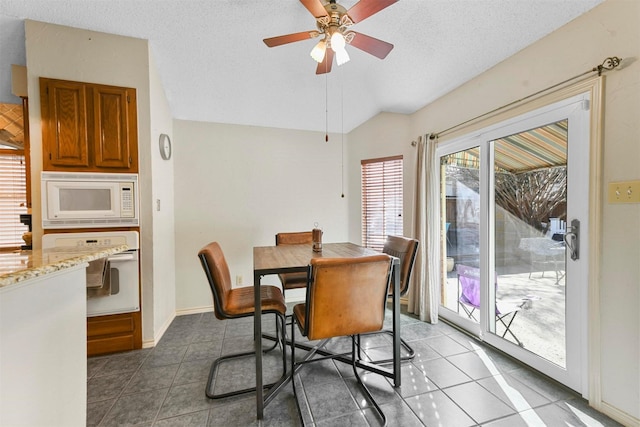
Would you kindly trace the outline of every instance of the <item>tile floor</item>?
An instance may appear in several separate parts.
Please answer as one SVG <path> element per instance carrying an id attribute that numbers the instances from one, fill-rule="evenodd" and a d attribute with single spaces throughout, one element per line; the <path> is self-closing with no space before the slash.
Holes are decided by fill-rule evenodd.
<path id="1" fill-rule="evenodd" d="M 402 387 L 393 388 L 388 380 L 374 374 L 365 374 L 364 378 L 387 417 L 389 426 L 409 427 L 414 426 L 615 426 L 619 424 L 592 409 L 575 393 L 546 379 L 514 361 L 482 345 L 446 324 L 430 325 L 402 314 L 402 335 L 417 350 L 414 361 L 402 363 Z M 211 363 L 217 356 L 252 349 L 252 318 L 223 321 L 217 320 L 212 313 L 177 316 L 157 346 L 153 348 L 88 359 L 88 391 L 87 426 L 133 425 L 138 426 L 303 426 L 298 416 L 290 383 L 265 409 L 264 422 L 258 423 L 255 418 L 255 395 L 251 394 L 219 400 L 206 399 L 204 391 Z M 305 426 L 377 426 L 382 425 L 359 389 L 350 366 L 329 360 L 304 366 L 295 384 L 302 384 L 298 390 Z M 253 357 L 222 364 L 216 383 L 216 393 L 255 384 Z M 390 339 L 384 334 L 369 337 L 366 341 L 368 356 L 377 358 L 391 350 Z M 279 349 L 265 355 L 265 381 L 278 379 L 281 369 Z M 351 348 L 348 341 L 341 339 L 331 343 L 332 348 Z M 263 320 L 264 329 L 274 330 L 272 316 Z"/>

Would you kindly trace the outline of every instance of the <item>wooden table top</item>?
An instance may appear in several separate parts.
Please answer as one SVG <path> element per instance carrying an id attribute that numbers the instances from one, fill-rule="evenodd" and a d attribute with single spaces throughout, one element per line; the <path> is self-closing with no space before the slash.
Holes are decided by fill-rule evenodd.
<path id="1" fill-rule="evenodd" d="M 335 258 L 358 257 L 380 254 L 377 251 L 351 243 L 324 243 L 322 252 L 313 252 L 311 244 L 293 245 L 283 245 L 253 248 L 254 274 L 266 275 L 287 272 L 302 271 L 306 271 L 310 261 L 313 258 Z"/>

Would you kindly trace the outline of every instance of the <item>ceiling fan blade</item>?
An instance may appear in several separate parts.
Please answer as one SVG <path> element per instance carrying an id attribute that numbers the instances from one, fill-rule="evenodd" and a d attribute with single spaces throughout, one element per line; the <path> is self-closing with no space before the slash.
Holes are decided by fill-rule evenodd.
<path id="1" fill-rule="evenodd" d="M 347 11 L 348 15 L 354 23 L 360 22 L 369 17 L 391 5 L 397 2 L 399 0 L 361 0 L 357 3 Z"/>
<path id="2" fill-rule="evenodd" d="M 393 49 L 394 45 L 392 44 L 375 38 L 361 33 L 349 31 L 355 35 L 349 44 L 380 59 L 384 59 L 389 53 Z"/>
<path id="3" fill-rule="evenodd" d="M 328 48 L 327 50 L 326 48 L 325 56 L 322 62 L 318 64 L 316 71 L 316 74 L 323 74 L 328 73 L 331 71 L 334 55 L 334 53 L 332 49 Z"/>
<path id="4" fill-rule="evenodd" d="M 264 43 L 269 47 L 273 47 L 304 40 L 312 38 L 317 37 L 318 33 L 317 31 L 307 31 L 285 35 L 263 39 Z"/>
<path id="5" fill-rule="evenodd" d="M 320 0 L 299 0 L 315 18 L 317 18 L 328 15 L 326 11 Z"/>

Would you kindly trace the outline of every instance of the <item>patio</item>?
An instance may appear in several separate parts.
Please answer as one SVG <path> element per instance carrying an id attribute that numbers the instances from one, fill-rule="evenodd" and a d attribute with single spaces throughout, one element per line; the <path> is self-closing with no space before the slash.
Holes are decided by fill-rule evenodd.
<path id="1" fill-rule="evenodd" d="M 530 304 L 525 304 L 524 308 L 518 312 L 510 328 L 522 343 L 524 348 L 560 366 L 565 366 L 565 280 L 562 274 L 556 280 L 556 271 L 535 271 L 530 274 L 528 267 L 522 266 L 520 268 L 511 267 L 509 272 L 502 273 L 498 271 L 497 299 L 506 301 L 533 297 Z M 459 288 L 456 267 L 448 273 L 444 306 L 456 312 L 464 318 L 469 317 L 458 302 Z M 502 335 L 504 328 L 500 323 L 496 322 L 498 334 Z M 504 337 L 517 345 L 515 340 L 508 334 Z M 473 314 L 478 319 L 477 313 Z"/>

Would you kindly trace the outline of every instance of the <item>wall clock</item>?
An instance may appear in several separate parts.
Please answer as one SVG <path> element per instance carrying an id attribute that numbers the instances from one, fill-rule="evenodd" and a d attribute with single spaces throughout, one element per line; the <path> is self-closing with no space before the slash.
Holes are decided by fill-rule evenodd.
<path id="1" fill-rule="evenodd" d="M 172 147 L 170 137 L 166 134 L 161 134 L 159 138 L 159 148 L 161 156 L 164 160 L 168 160 L 171 158 L 172 152 Z"/>

